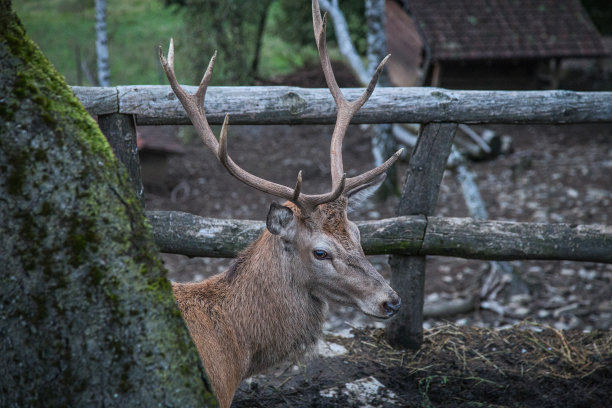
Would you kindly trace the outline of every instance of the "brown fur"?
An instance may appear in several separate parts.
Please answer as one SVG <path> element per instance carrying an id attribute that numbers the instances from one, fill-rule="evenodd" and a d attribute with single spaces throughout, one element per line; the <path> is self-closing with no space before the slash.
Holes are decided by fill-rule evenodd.
<path id="1" fill-rule="evenodd" d="M 291 276 L 291 265 L 281 257 L 284 250 L 278 238 L 266 231 L 256 242 L 243 253 L 234 265 L 232 274 L 228 271 L 199 283 L 173 284 L 173 291 L 203 362 L 221 407 L 229 407 L 236 389 L 242 380 L 290 357 L 299 355 L 316 343 L 324 320 L 326 311 L 321 301 L 311 297 L 299 288 L 299 282 Z"/>

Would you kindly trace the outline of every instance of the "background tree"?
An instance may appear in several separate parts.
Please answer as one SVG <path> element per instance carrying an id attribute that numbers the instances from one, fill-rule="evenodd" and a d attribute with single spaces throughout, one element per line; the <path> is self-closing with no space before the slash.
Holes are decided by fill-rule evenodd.
<path id="1" fill-rule="evenodd" d="M 311 8 L 307 2 L 303 2 L 292 0 L 276 0 L 276 8 L 275 23 L 273 27 L 270 27 L 272 35 L 277 36 L 292 44 L 303 46 L 313 47 L 314 43 Z M 367 29 L 365 15 L 365 3 L 362 1 L 350 1 L 344 0 L 339 2 L 347 28 L 341 35 L 345 33 L 350 39 L 349 43 L 355 48 L 355 53 L 359 55 L 365 55 L 367 51 Z M 328 28 L 328 43 L 331 47 L 335 42 L 339 47 L 343 44 L 338 43 L 335 30 Z M 315 51 L 312 58 L 318 62 L 318 57 L 315 47 Z"/>
<path id="2" fill-rule="evenodd" d="M 109 55 L 108 50 L 106 15 L 106 0 L 95 0 L 95 6 L 96 22 L 95 26 L 96 30 L 96 43 L 97 65 L 97 71 L 98 85 L 106 87 L 110 85 Z"/>
<path id="3" fill-rule="evenodd" d="M 62 78 L 27 37 L 8 0 L 0 0 L 0 178 L 0 264 L 3 268 L 0 277 L 0 406 L 198 406 L 215 405 L 204 371 L 174 300 L 142 209 L 128 182 L 125 169 L 118 163 L 95 123 L 78 102 Z"/>
<path id="4" fill-rule="evenodd" d="M 167 0 L 166 4 L 177 4 L 184 7 L 185 29 L 185 40 L 176 44 L 178 48 L 183 48 L 183 52 L 189 55 L 189 60 L 191 64 L 191 76 L 194 81 L 199 81 L 214 51 L 218 49 L 219 57 L 216 61 L 214 81 L 216 85 L 244 85 L 251 84 L 257 75 L 260 48 L 268 9 L 273 0 Z"/>

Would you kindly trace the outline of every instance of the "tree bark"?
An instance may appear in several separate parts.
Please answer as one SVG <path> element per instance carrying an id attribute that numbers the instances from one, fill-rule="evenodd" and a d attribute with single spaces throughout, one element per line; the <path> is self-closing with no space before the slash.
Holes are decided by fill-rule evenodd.
<path id="1" fill-rule="evenodd" d="M 216 406 L 202 366 L 174 300 L 141 206 L 132 189 L 125 170 L 117 161 L 95 123 L 75 98 L 62 78 L 27 37 L 8 0 L 0 0 L 0 171 L 0 263 L 3 267 L 0 280 L 0 406 L 176 406 Z"/>
<path id="2" fill-rule="evenodd" d="M 254 79 L 258 77 L 260 57 L 263 41 L 263 37 L 269 8 L 271 4 L 271 0 L 264 0 L 261 4 L 263 8 L 259 16 L 259 20 L 257 23 L 257 29 L 255 38 L 255 42 L 253 54 L 249 76 Z"/>

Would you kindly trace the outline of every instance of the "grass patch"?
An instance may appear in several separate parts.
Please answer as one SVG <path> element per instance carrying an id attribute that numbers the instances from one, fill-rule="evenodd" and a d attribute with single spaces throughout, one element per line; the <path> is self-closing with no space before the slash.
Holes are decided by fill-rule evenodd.
<path id="1" fill-rule="evenodd" d="M 111 76 L 111 85 L 144 84 L 158 84 L 166 82 L 157 60 L 157 47 L 162 43 L 166 48 L 171 36 L 177 37 L 182 35 L 182 17 L 177 9 L 164 7 L 162 0 L 131 0 L 127 2 L 119 0 L 107 0 L 107 23 Z M 22 0 L 13 4 L 14 8 L 30 36 L 71 85 L 94 85 L 87 75 L 79 75 L 77 70 L 78 62 L 78 54 L 92 76 L 96 75 L 95 28 L 94 1 L 64 0 Z M 187 64 L 178 53 L 176 58 L 178 67 Z"/>
<path id="2" fill-rule="evenodd" d="M 175 37 L 177 75 L 180 83 L 190 84 L 194 81 L 189 76 L 189 63 L 186 50 L 191 42 L 185 37 L 182 9 L 175 7 L 165 7 L 163 0 L 107 0 L 107 24 L 109 47 L 110 85 L 168 84 L 158 61 L 157 46 L 162 45 L 166 53 L 170 37 Z M 70 85 L 93 86 L 96 81 L 95 18 L 94 0 L 20 0 L 12 4 L 30 36 Z M 272 12 L 268 15 L 267 29 L 264 35 L 260 60 L 259 77 L 269 78 L 290 73 L 309 63 L 319 61 L 313 37 L 312 43 L 304 46 L 296 46 L 271 33 L 275 23 L 276 14 Z M 336 48 L 330 48 L 330 58 L 335 59 L 342 58 Z M 82 65 L 86 65 L 88 74 L 78 67 Z"/>

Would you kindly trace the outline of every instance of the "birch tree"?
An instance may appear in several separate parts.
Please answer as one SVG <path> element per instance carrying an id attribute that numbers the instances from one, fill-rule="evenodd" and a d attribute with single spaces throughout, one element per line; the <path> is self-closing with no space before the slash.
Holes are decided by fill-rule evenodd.
<path id="1" fill-rule="evenodd" d="M 110 84 L 109 55 L 108 50 L 107 27 L 106 22 L 106 0 L 95 0 L 95 15 L 96 21 L 95 25 L 96 35 L 97 70 L 98 86 L 108 87 Z"/>

